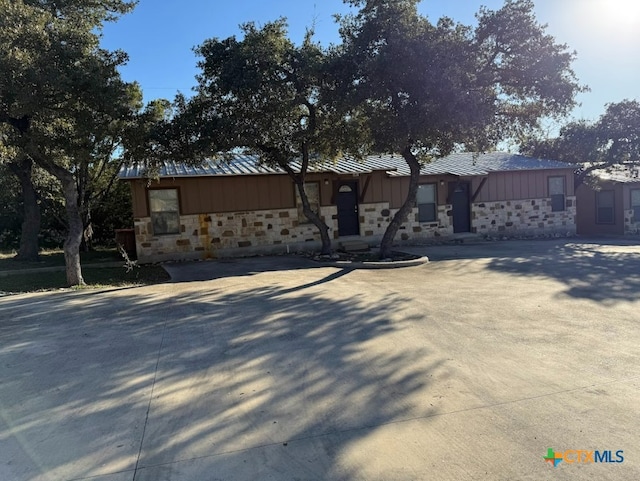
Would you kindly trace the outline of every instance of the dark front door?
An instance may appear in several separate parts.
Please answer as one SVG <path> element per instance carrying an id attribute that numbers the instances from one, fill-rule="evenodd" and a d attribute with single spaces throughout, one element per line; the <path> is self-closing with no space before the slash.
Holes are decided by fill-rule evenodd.
<path id="1" fill-rule="evenodd" d="M 342 182 L 338 184 L 338 191 L 336 197 L 339 236 L 359 235 L 358 189 L 358 184 L 354 181 L 349 182 Z"/>
<path id="2" fill-rule="evenodd" d="M 450 185 L 450 199 L 452 206 L 453 223 L 454 233 L 470 232 L 470 184 L 467 182 L 452 182 Z"/>

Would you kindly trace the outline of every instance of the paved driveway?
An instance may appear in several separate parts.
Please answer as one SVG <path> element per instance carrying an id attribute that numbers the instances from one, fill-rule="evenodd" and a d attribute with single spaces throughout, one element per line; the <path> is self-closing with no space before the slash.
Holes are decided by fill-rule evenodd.
<path id="1" fill-rule="evenodd" d="M 315 266 L 307 259 L 263 258 L 169 266 L 177 282 L 156 286 L 100 292 L 48 293 L 0 298 L 0 479 L 4 481 L 76 480 L 119 481 L 280 480 L 410 481 L 419 480 L 640 480 L 640 358 L 640 245 L 558 240 L 414 248 L 435 260 L 423 266 L 396 270 L 352 271 Z M 550 447 L 556 452 L 576 450 L 622 452 L 622 463 L 578 463 L 575 451 L 556 467 L 542 459 Z"/>

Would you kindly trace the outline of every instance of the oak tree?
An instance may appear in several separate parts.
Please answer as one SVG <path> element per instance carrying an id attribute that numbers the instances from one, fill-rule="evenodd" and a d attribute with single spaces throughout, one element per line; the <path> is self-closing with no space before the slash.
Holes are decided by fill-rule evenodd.
<path id="1" fill-rule="evenodd" d="M 492 149 L 500 139 L 519 136 L 538 126 L 539 120 L 545 117 L 565 114 L 573 107 L 575 94 L 581 89 L 570 66 L 575 54 L 554 40 L 536 20 L 531 0 L 507 0 L 501 9 L 494 11 L 484 8 L 478 13 L 476 27 L 459 24 L 448 18 L 442 18 L 435 24 L 417 12 L 418 0 L 344 0 L 361 10 L 341 19 L 342 44 L 333 67 L 337 74 L 332 78 L 342 79 L 338 89 L 349 113 L 357 112 L 368 119 L 367 128 L 373 151 L 402 155 L 411 171 L 408 195 L 388 226 L 381 244 L 381 257 L 388 257 L 396 233 L 415 205 L 421 166 L 431 159 L 449 154 L 455 149 L 480 150 Z"/>
<path id="2" fill-rule="evenodd" d="M 585 181 L 593 171 L 598 170 L 640 165 L 640 101 L 627 99 L 620 102 L 608 104 L 605 111 L 598 120 L 592 122 L 581 120 L 571 122 L 561 128 L 558 136 L 554 138 L 542 138 L 538 135 L 530 137 L 522 146 L 521 151 L 526 154 L 549 158 L 553 158 L 576 164 L 577 175 L 576 180 L 577 185 Z"/>
<path id="3" fill-rule="evenodd" d="M 109 152 L 129 121 L 134 121 L 136 110 L 140 108 L 141 95 L 137 86 L 122 81 L 117 68 L 127 60 L 123 52 L 110 52 L 100 48 L 100 29 L 103 23 L 131 10 L 135 3 L 121 0 L 0 0 L 0 30 L 4 33 L 0 39 L 0 138 L 5 147 L 17 149 L 20 156 L 28 158 L 57 179 L 64 195 L 68 233 L 64 243 L 67 282 L 70 286 L 83 284 L 79 253 L 84 230 L 83 217 L 86 204 L 86 189 L 93 173 L 104 170 L 100 163 L 109 157 Z"/>
<path id="4" fill-rule="evenodd" d="M 327 52 L 314 40 L 310 30 L 301 45 L 296 45 L 288 38 L 285 19 L 266 23 L 261 29 L 251 22 L 242 26 L 242 38 L 230 37 L 226 39 L 213 38 L 205 41 L 196 51 L 202 57 L 195 96 L 180 108 L 175 121 L 182 126 L 181 143 L 198 159 L 216 154 L 242 151 L 256 156 L 260 163 L 280 168 L 290 176 L 299 192 L 304 214 L 318 229 L 322 243 L 322 254 L 330 254 L 331 242 L 328 227 L 319 213 L 312 209 L 305 188 L 305 180 L 310 168 L 315 162 L 333 159 L 345 148 L 357 152 L 361 147 L 349 133 L 355 129 L 355 119 L 339 115 L 334 103 L 325 99 Z"/>

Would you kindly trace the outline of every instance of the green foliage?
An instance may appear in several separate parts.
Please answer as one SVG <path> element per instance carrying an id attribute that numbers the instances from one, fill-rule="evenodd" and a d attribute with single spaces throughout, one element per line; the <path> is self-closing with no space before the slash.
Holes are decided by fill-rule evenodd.
<path id="1" fill-rule="evenodd" d="M 92 239 L 93 243 L 104 246 L 113 245 L 114 239 L 114 233 L 116 229 L 133 228 L 133 220 L 131 194 L 129 185 L 124 182 L 115 182 L 107 195 L 102 198 L 100 202 L 93 206 L 91 213 L 91 222 L 93 230 L 93 235 Z"/>
<path id="2" fill-rule="evenodd" d="M 310 32 L 298 48 L 286 36 L 286 23 L 282 19 L 258 28 L 251 22 L 243 26 L 243 38 L 209 39 L 195 51 L 201 56 L 197 95 L 189 102 L 179 98 L 173 136 L 176 145 L 190 146 L 185 150 L 196 159 L 240 148 L 259 156 L 260 161 L 285 168 L 300 186 L 309 162 L 349 154 L 358 157 L 375 152 L 402 153 L 412 172 L 408 198 L 390 225 L 383 240 L 382 256 L 389 250 L 392 239 L 413 205 L 421 162 L 462 147 L 475 150 L 491 149 L 500 139 L 519 137 L 536 128 L 541 118 L 565 114 L 573 107 L 575 94 L 582 89 L 570 67 L 574 54 L 555 42 L 536 21 L 531 0 L 508 0 L 497 12 L 484 8 L 477 14 L 478 24 L 475 29 L 444 18 L 434 24 L 417 13 L 418 0 L 345 0 L 360 9 L 357 13 L 340 18 L 343 43 L 327 51 L 313 41 Z M 301 172 L 293 172 L 290 162 L 298 158 L 303 162 Z"/>
<path id="3" fill-rule="evenodd" d="M 566 51 L 566 46 L 557 44 L 536 21 L 531 0 L 507 0 L 500 10 L 494 11 L 484 8 L 477 15 L 478 24 L 475 29 L 442 17 L 435 25 L 417 13 L 417 0 L 346 0 L 360 8 L 360 12 L 341 18 L 343 44 L 336 49 L 334 66 L 337 97 L 343 99 L 344 114 L 364 117 L 373 152 L 401 153 L 410 168 L 411 175 L 407 197 L 387 228 L 381 243 L 381 257 L 389 256 L 393 238 L 413 207 L 418 186 L 421 164 L 434 157 L 446 155 L 455 149 L 490 150 L 502 139 L 521 136 L 537 127 L 540 119 L 547 116 L 565 114 L 573 107 L 575 94 L 581 90 L 570 67 L 574 54 Z"/>
<path id="4" fill-rule="evenodd" d="M 123 82 L 117 69 L 128 59 L 123 52 L 109 52 L 99 47 L 100 31 L 103 22 L 113 20 L 133 7 L 134 3 L 120 0 L 0 0 L 0 30 L 4 33 L 0 40 L 0 139 L 4 150 L 16 149 L 59 180 L 65 201 L 65 214 L 68 231 L 65 246 L 70 264 L 67 273 L 70 284 L 83 283 L 78 254 L 83 229 L 91 204 L 110 190 L 110 180 L 103 189 L 99 181 L 109 171 L 113 172 L 113 154 L 122 149 L 126 138 L 137 122 L 142 96 L 137 85 Z"/>
<path id="5" fill-rule="evenodd" d="M 408 148 L 419 157 L 442 156 L 462 144 L 472 149 L 488 149 L 502 139 L 517 136 L 537 126 L 540 119 L 550 115 L 563 115 L 573 107 L 575 93 L 581 90 L 570 67 L 574 54 L 554 41 L 535 20 L 532 2 L 527 0 L 507 1 L 501 10 L 493 11 L 484 8 L 477 14 L 478 26 L 474 29 L 445 18 L 434 24 L 418 14 L 415 0 L 361 0 L 350 2 L 362 8 L 358 13 L 341 19 L 343 43 L 336 66 L 344 76 L 340 85 L 341 95 L 349 101 L 351 109 L 366 113 L 376 151 L 399 153 Z"/>
<path id="6" fill-rule="evenodd" d="M 55 179 L 43 169 L 35 168 L 32 180 L 38 194 L 38 200 L 42 215 L 41 229 L 39 237 L 39 245 L 44 248 L 61 247 L 65 234 L 64 211 L 64 202 L 59 185 Z M 21 226 L 23 218 L 23 208 L 19 181 L 12 173 L 6 164 L 0 163 L 0 249 L 18 249 L 20 240 Z"/>
<path id="7" fill-rule="evenodd" d="M 42 9 L 51 13 L 53 16 L 67 20 L 79 21 L 92 27 L 101 27 L 103 22 L 116 20 L 118 16 L 130 12 L 138 2 L 134 1 L 112 0 L 23 0 L 24 4 Z"/>
<path id="8" fill-rule="evenodd" d="M 0 164 L 0 248 L 11 248 L 15 249 L 18 247 L 22 218 L 20 201 L 18 197 L 20 186 L 18 180 L 10 172 L 7 166 Z"/>
<path id="9" fill-rule="evenodd" d="M 115 69 L 127 59 L 123 52 L 107 52 L 99 48 L 99 37 L 95 30 L 100 23 L 98 16 L 102 14 L 112 16 L 110 12 L 98 7 L 81 8 L 81 4 L 119 4 L 123 2 L 82 2 L 78 1 L 62 2 L 25 2 L 21 0 L 0 0 L 0 24 L 3 34 L 0 44 L 0 83 L 2 90 L 0 97 L 0 113 L 4 122 L 8 121 L 7 117 L 26 122 L 41 122 L 46 119 L 58 121 L 51 126 L 51 134 L 63 134 L 74 126 L 82 126 L 72 114 L 80 114 L 80 107 L 87 106 L 96 111 L 107 112 L 120 106 L 119 102 L 113 103 L 114 96 L 123 95 L 128 86 L 120 81 Z M 15 127 L 28 126 L 11 124 Z"/>
<path id="10" fill-rule="evenodd" d="M 304 180 L 310 164 L 318 160 L 333 159 L 345 150 L 360 154 L 364 151 L 362 139 L 358 132 L 361 126 L 356 115 L 343 116 L 329 80 L 329 57 L 324 49 L 312 40 L 312 32 L 308 32 L 301 46 L 296 46 L 288 39 L 285 20 L 281 19 L 258 28 L 254 23 L 242 25 L 243 39 L 232 37 L 222 40 L 215 38 L 207 40 L 195 51 L 201 56 L 197 95 L 187 103 L 183 98 L 176 99 L 177 115 L 173 124 L 175 144 L 170 150 L 174 152 L 188 152 L 194 162 L 223 153 L 217 157 L 224 163 L 226 153 L 240 150 L 255 155 L 262 163 L 283 168 L 294 181 L 300 194 L 304 213 L 319 230 L 323 245 L 322 253 L 329 254 L 331 243 L 327 227 L 318 214 L 311 209 L 304 187 Z"/>
<path id="11" fill-rule="evenodd" d="M 96 1 L 90 0 L 46 1 L 0 0 L 0 26 L 3 32 L 0 47 L 0 120 L 3 125 L 0 132 L 2 143 L 32 156 L 36 162 L 56 176 L 61 175 L 61 169 L 76 172 L 94 158 L 104 159 L 112 154 L 115 145 L 141 103 L 141 93 L 136 85 L 123 82 L 116 69 L 127 60 L 123 52 L 109 52 L 99 48 L 99 36 L 96 30 L 105 20 L 114 18 L 115 14 L 128 11 L 134 4 L 115 0 Z"/>
<path id="12" fill-rule="evenodd" d="M 0 272 L 5 271 L 18 271 L 27 268 L 40 268 L 61 267 L 65 266 L 64 252 L 59 248 L 54 248 L 50 249 L 43 249 L 37 261 L 25 262 L 16 259 L 13 256 L 0 252 Z M 123 259 L 116 248 L 99 248 L 91 251 L 84 251 L 80 253 L 82 265 L 91 265 L 96 264 L 104 266 L 107 263 L 118 262 Z"/>
<path id="13" fill-rule="evenodd" d="M 161 266 L 153 265 L 145 265 L 128 272 L 122 263 L 123 267 L 96 267 L 89 265 L 85 268 L 86 280 L 86 288 L 97 289 L 122 288 L 156 284 L 168 281 L 170 277 Z M 29 274 L 14 274 L 0 277 L 0 293 L 14 293 L 59 290 L 67 287 L 64 271 L 58 272 L 42 272 L 37 275 Z"/>
<path id="14" fill-rule="evenodd" d="M 91 175 L 87 178 L 84 188 L 87 213 L 87 223 L 91 222 L 93 231 L 92 244 L 108 245 L 113 243 L 115 229 L 130 228 L 133 224 L 131 197 L 129 185 L 115 181 L 121 162 L 116 158 L 112 158 L 104 165 L 99 163 L 90 164 L 88 171 Z M 40 168 L 36 168 L 32 180 L 37 193 L 42 215 L 42 222 L 39 243 L 41 247 L 61 247 L 68 227 L 65 218 L 64 197 L 59 184 L 52 175 Z M 23 217 L 22 201 L 19 182 L 6 165 L 0 164 L 0 225 L 3 229 L 0 233 L 0 248 L 17 249 L 20 238 L 21 224 Z M 103 171 L 97 171 L 100 166 Z"/>
<path id="15" fill-rule="evenodd" d="M 521 152 L 540 157 L 553 158 L 579 164 L 580 182 L 593 170 L 633 164 L 640 164 L 640 102 L 633 100 L 624 100 L 620 102 L 608 104 L 604 113 L 596 122 L 589 122 L 582 120 L 569 123 L 561 128 L 559 136 L 555 138 L 540 138 L 540 136 L 530 136 L 521 147 Z"/>
<path id="16" fill-rule="evenodd" d="M 596 137 L 600 148 L 598 149 L 599 159 L 608 164 L 632 162 L 640 163 L 640 103 L 635 100 L 624 100 L 624 101 L 608 105 L 605 113 L 596 124 L 597 130 Z"/>
<path id="17" fill-rule="evenodd" d="M 482 7 L 478 16 L 478 26 L 474 33 L 474 46 L 477 50 L 478 81 L 482 85 L 491 86 L 496 113 L 512 126 L 506 129 L 503 122 L 498 125 L 504 131 L 503 136 L 518 134 L 532 126 L 536 127 L 539 119 L 546 116 L 564 116 L 574 107 L 576 93 L 587 89 L 578 83 L 571 67 L 576 52 L 569 51 L 567 45 L 558 43 L 535 18 L 533 0 L 508 0 L 500 10 L 494 12 Z"/>
<path id="18" fill-rule="evenodd" d="M 169 160 L 177 161 L 192 162 L 196 156 L 191 153 L 193 150 L 191 133 L 194 128 L 189 121 L 184 120 L 180 127 L 172 120 L 175 112 L 183 108 L 185 102 L 182 96 L 177 96 L 175 108 L 168 100 L 158 99 L 149 102 L 142 111 L 138 112 L 126 132 L 122 144 L 122 163 L 139 163 L 145 165 L 148 178 L 156 178 L 158 170 L 162 163 Z M 182 138 L 188 136 L 188 140 Z"/>
<path id="19" fill-rule="evenodd" d="M 200 145 L 203 156 L 240 147 L 258 156 L 263 162 L 273 164 L 288 164 L 295 159 L 301 160 L 306 149 L 325 158 L 334 158 L 350 142 L 353 123 L 338 113 L 327 92 L 327 56 L 325 50 L 312 40 L 312 31 L 308 33 L 302 45 L 296 46 L 287 37 L 286 22 L 281 19 L 258 28 L 252 22 L 242 26 L 243 39 L 232 37 L 222 40 L 216 38 L 207 40 L 195 51 L 203 58 L 198 64 L 202 71 L 198 78 L 198 93 L 180 113 L 178 118 L 186 129 L 191 129 L 191 145 Z M 200 127 L 198 131 L 193 131 L 193 125 Z"/>

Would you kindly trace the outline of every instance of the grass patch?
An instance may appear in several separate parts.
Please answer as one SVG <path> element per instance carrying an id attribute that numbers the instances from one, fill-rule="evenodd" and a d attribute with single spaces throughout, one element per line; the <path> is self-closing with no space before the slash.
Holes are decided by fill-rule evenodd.
<path id="1" fill-rule="evenodd" d="M 19 261 L 15 259 L 15 252 L 8 252 L 0 253 L 0 271 L 11 271 L 44 267 L 56 267 L 65 265 L 63 250 L 55 249 L 57 250 L 49 250 L 41 251 L 39 260 L 35 262 L 31 262 Z M 100 248 L 95 250 L 86 252 L 80 252 L 81 262 L 82 265 L 94 263 L 106 262 L 121 261 L 122 257 L 115 248 Z"/>
<path id="2" fill-rule="evenodd" d="M 145 265 L 134 269 L 129 273 L 122 267 L 83 267 L 82 272 L 87 286 L 82 288 L 100 288 L 129 287 L 153 284 L 164 282 L 170 279 L 169 275 L 161 266 L 153 265 Z M 36 274 L 13 274 L 0 277 L 0 292 L 11 293 L 36 292 L 40 291 L 66 289 L 66 275 L 64 271 L 56 272 L 40 272 Z"/>

